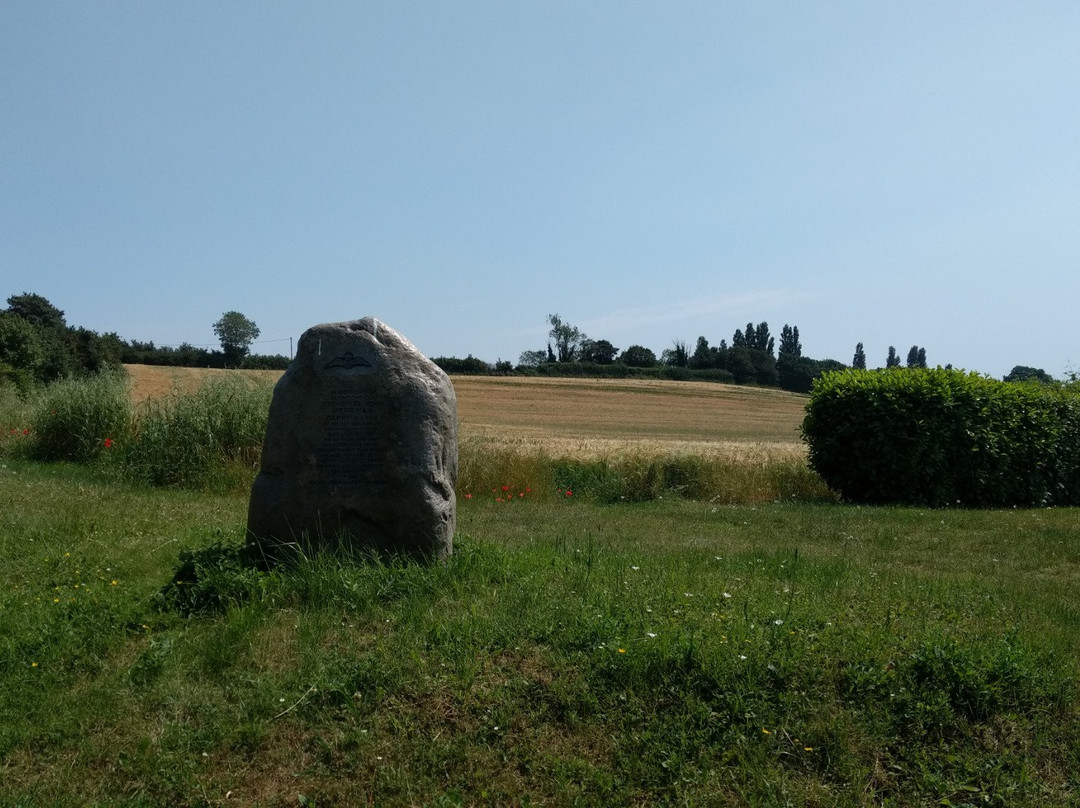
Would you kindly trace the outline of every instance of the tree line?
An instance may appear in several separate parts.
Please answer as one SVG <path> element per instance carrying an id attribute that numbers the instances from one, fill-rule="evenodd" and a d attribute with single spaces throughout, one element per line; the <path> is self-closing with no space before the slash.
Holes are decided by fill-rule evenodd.
<path id="1" fill-rule="evenodd" d="M 749 323 L 715 345 L 699 335 L 692 351 L 683 340 L 676 340 L 658 356 L 650 348 L 635 344 L 621 350 L 606 339 L 593 339 L 557 314 L 550 314 L 547 346 L 521 353 L 518 364 L 500 360 L 493 364 L 477 358 L 436 357 L 432 360 L 448 373 L 620 377 L 630 376 L 717 381 L 778 387 L 795 392 L 809 392 L 814 380 L 827 371 L 846 368 L 867 369 L 867 359 L 862 342 L 857 344 L 850 366 L 833 359 L 815 359 L 804 356 L 798 327 L 784 324 L 777 344 L 767 322 Z M 152 341 L 126 340 L 114 332 L 102 333 L 66 324 L 65 313 L 40 294 L 25 293 L 7 298 L 8 307 L 0 311 L 0 381 L 23 388 L 65 377 L 89 374 L 124 363 L 213 368 L 285 369 L 291 359 L 282 355 L 251 355 L 250 346 L 261 332 L 255 323 L 238 311 L 227 312 L 211 326 L 221 343 L 221 351 L 184 343 L 179 346 L 156 346 Z M 1004 381 L 1032 381 L 1051 385 L 1055 380 L 1042 369 L 1016 365 Z M 927 368 L 926 348 L 914 344 L 906 355 L 907 368 Z M 903 363 L 894 345 L 889 347 L 884 367 L 900 367 Z M 1068 381 L 1078 381 L 1071 372 Z"/>
<path id="2" fill-rule="evenodd" d="M 31 292 L 7 298 L 7 308 L 0 311 L 0 382 L 11 384 L 20 389 L 66 377 L 87 375 L 125 363 L 217 368 L 234 367 L 284 369 L 290 360 L 283 356 L 252 356 L 249 352 L 250 343 L 260 334 L 256 324 L 238 312 L 226 312 L 212 327 L 223 345 L 220 351 L 183 343 L 179 347 L 155 346 L 153 342 L 127 341 L 113 331 L 102 334 L 80 326 L 68 326 L 64 312 L 42 296 Z"/>
<path id="3" fill-rule="evenodd" d="M 737 328 L 730 341 L 723 339 L 713 346 L 705 336 L 699 336 L 691 352 L 685 342 L 677 340 L 658 357 L 652 350 L 640 345 L 632 345 L 621 351 L 606 339 L 592 340 L 582 330 L 554 314 L 548 316 L 549 340 L 546 349 L 526 351 L 521 354 L 518 371 L 557 374 L 569 371 L 568 364 L 583 364 L 595 366 L 623 365 L 633 368 L 681 368 L 693 374 L 690 378 L 706 377 L 717 380 L 777 387 L 796 392 L 808 392 L 814 380 L 827 371 L 850 367 L 833 359 L 816 359 L 804 356 L 798 326 L 784 324 L 777 343 L 767 322 L 747 323 L 745 328 Z M 908 367 L 926 367 L 926 350 L 919 346 L 912 346 L 907 361 Z M 851 366 L 866 368 L 866 357 L 863 344 L 858 343 Z M 885 367 L 899 366 L 900 362 L 896 349 L 890 346 Z"/>

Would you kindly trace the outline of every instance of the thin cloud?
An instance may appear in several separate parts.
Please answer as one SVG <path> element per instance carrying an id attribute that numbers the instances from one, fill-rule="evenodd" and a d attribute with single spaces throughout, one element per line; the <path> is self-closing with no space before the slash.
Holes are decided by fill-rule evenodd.
<path id="1" fill-rule="evenodd" d="M 583 321 L 580 326 L 587 334 L 614 335 L 629 333 L 637 333 L 646 328 L 675 323 L 691 322 L 716 315 L 739 313 L 751 320 L 760 319 L 759 312 L 791 304 L 795 302 L 804 303 L 812 297 L 805 292 L 792 289 L 765 289 L 707 298 L 693 298 L 660 306 L 638 307 L 616 310 Z"/>

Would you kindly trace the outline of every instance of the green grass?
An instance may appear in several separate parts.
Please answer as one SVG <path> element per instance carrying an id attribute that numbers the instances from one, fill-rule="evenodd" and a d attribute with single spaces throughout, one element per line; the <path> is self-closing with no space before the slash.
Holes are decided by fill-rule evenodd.
<path id="1" fill-rule="evenodd" d="M 239 562 L 246 497 L 141 488 L 83 467 L 6 460 L 0 489 L 0 804 L 269 805 L 429 805 L 484 804 L 905 805 L 1070 805 L 1080 796 L 1076 647 L 1080 647 L 1080 511 L 939 511 L 780 503 L 736 507 L 674 498 L 616 505 L 550 492 L 499 503 L 494 495 L 460 501 L 456 554 L 444 565 L 355 564 L 327 558 L 302 560 L 293 569 L 257 574 Z"/>
<path id="2" fill-rule="evenodd" d="M 115 441 L 127 444 L 133 428 L 133 415 L 125 376 L 122 372 L 106 371 L 90 377 L 66 379 L 51 384 L 40 391 L 33 416 L 33 453 L 37 458 L 47 460 L 94 461 L 109 451 Z"/>
<path id="3" fill-rule="evenodd" d="M 135 430 L 130 443 L 119 448 L 127 475 L 156 485 L 169 485 L 193 488 L 222 488 L 238 482 L 249 482 L 260 460 L 272 389 L 267 382 L 241 375 L 210 379 L 195 392 L 174 394 L 144 402 L 137 413 Z"/>

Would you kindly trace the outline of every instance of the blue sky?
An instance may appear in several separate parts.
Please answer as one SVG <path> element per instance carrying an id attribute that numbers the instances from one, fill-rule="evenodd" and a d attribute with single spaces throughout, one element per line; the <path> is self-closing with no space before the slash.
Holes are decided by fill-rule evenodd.
<path id="1" fill-rule="evenodd" d="M 714 345 L 750 321 L 798 325 L 805 355 L 849 361 L 861 340 L 871 365 L 883 365 L 888 347 L 925 346 L 929 361 L 1000 376 L 1019 363 L 1059 376 L 1080 364 L 1080 4 L 1073 2 L 499 2 L 6 2 L 0 5 L 0 297 L 36 291 L 65 311 L 69 323 L 160 344 L 216 344 L 211 325 L 226 310 L 240 310 L 262 328 L 258 353 L 288 353 L 288 341 L 313 324 L 374 315 L 402 332 L 427 354 L 510 359 L 546 345 L 547 315 L 555 312 L 594 338 L 661 350 L 703 335 Z"/>

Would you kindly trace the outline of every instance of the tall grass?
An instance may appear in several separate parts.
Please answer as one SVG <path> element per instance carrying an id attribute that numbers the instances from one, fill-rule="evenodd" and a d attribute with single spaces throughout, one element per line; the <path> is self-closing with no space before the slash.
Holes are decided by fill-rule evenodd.
<path id="1" fill-rule="evenodd" d="M 28 456 L 31 443 L 30 428 L 33 421 L 34 402 L 28 393 L 19 390 L 13 385 L 0 384 L 0 458 Z"/>
<path id="2" fill-rule="evenodd" d="M 528 498 L 542 500 L 571 495 L 606 503 L 653 501 L 669 497 L 724 504 L 744 504 L 777 501 L 837 501 L 835 496 L 814 472 L 809 470 L 803 458 L 758 451 L 690 451 L 664 452 L 627 449 L 586 457 L 550 452 L 534 444 L 501 444 L 478 440 L 467 440 L 460 443 L 459 459 L 458 496 L 486 498 L 491 493 L 497 499 L 520 495 L 528 489 Z"/>
<path id="3" fill-rule="evenodd" d="M 238 478 L 250 482 L 250 475 L 259 463 L 266 426 L 272 387 L 268 383 L 241 376 L 210 379 L 194 393 L 178 393 L 145 402 L 138 411 L 133 439 L 123 452 L 126 467 L 133 476 L 155 485 L 175 485 L 189 487 L 202 487 Z"/>
<path id="4" fill-rule="evenodd" d="M 88 377 L 65 379 L 49 385 L 39 394 L 34 415 L 34 455 L 42 460 L 85 462 L 96 460 L 116 442 L 125 443 L 133 430 L 132 409 L 125 373 L 116 371 L 105 371 Z"/>
<path id="5" fill-rule="evenodd" d="M 22 394 L 9 387 L 0 387 L 0 455 L 89 464 L 104 463 L 119 474 L 151 484 L 195 488 L 228 487 L 249 484 L 260 459 L 272 387 L 269 382 L 240 375 L 211 379 L 194 392 L 177 392 L 132 407 L 128 382 L 124 373 L 108 372 L 89 377 L 67 379 Z"/>

